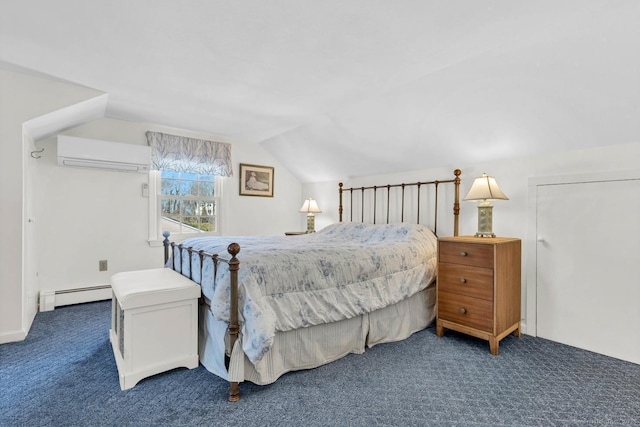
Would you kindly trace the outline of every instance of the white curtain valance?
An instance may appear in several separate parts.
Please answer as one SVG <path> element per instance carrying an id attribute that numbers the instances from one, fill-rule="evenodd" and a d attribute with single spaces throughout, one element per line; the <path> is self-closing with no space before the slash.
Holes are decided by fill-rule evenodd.
<path id="1" fill-rule="evenodd" d="M 149 131 L 145 133 L 152 152 L 152 163 L 151 168 L 155 170 L 192 173 L 227 177 L 232 176 L 231 149 L 231 144 L 197 139 Z"/>

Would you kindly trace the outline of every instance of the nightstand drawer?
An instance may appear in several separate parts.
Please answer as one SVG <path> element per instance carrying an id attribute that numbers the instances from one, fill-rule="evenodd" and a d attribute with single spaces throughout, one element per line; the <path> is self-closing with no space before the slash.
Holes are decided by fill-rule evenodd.
<path id="1" fill-rule="evenodd" d="M 438 292 L 438 318 L 454 322 L 488 332 L 492 332 L 493 320 L 493 302 L 485 300 L 447 292 Z"/>
<path id="2" fill-rule="evenodd" d="M 488 300 L 493 300 L 493 269 L 476 267 L 449 263 L 439 263 L 437 276 L 438 286 L 441 291 L 450 292 Z"/>
<path id="3" fill-rule="evenodd" d="M 439 244 L 439 261 L 442 262 L 468 265 L 480 267 L 493 268 L 493 245 L 462 242 L 453 242 L 441 241 Z"/>

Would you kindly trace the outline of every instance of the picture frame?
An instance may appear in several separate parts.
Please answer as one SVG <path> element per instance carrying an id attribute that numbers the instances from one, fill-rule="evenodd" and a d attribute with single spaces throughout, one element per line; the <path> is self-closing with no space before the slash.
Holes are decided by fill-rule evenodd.
<path id="1" fill-rule="evenodd" d="M 239 163 L 239 195 L 245 196 L 273 197 L 274 193 L 274 167 Z"/>

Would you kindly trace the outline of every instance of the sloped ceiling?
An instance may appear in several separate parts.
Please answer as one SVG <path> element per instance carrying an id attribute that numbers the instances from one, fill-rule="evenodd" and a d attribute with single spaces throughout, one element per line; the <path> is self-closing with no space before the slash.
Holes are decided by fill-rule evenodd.
<path id="1" fill-rule="evenodd" d="M 134 1 L 80 0 L 14 0 L 0 2 L 0 61 L 108 93 L 107 117 L 154 123 L 213 134 L 227 141 L 244 141 L 262 145 L 304 182 L 485 161 L 561 150 L 640 141 L 640 1 L 634 0 L 449 0 L 280 0 L 206 1 L 138 0 Z"/>

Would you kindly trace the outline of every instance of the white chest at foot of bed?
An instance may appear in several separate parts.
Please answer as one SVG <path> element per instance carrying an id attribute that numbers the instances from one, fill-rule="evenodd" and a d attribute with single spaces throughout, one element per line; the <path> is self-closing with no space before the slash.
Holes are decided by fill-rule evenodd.
<path id="1" fill-rule="evenodd" d="M 117 273 L 111 277 L 111 286 L 113 291 L 112 318 L 110 337 L 119 375 L 120 386 L 122 390 L 131 388 L 144 378 L 178 367 L 194 368 L 198 366 L 198 299 L 200 295 L 200 286 L 171 269 L 160 268 L 156 269 Z"/>

